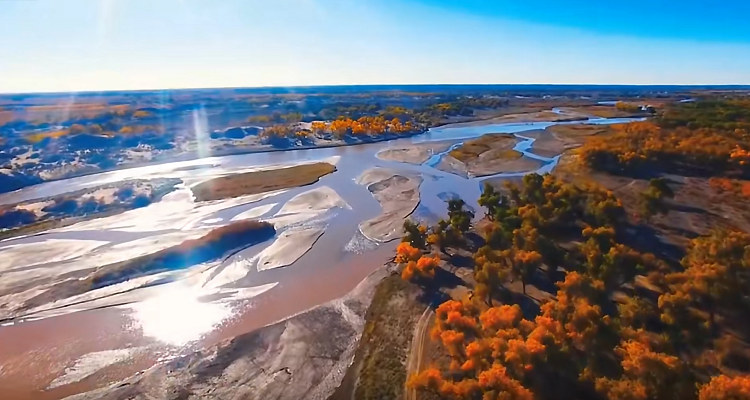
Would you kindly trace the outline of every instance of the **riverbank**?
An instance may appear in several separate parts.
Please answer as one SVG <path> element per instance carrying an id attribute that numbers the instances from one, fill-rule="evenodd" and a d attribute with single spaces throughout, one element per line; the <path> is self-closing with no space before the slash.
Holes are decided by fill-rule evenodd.
<path id="1" fill-rule="evenodd" d="M 473 127 L 491 124 L 506 123 L 582 121 L 590 117 L 582 115 L 571 116 L 550 111 L 537 111 L 516 113 L 489 117 L 483 115 L 468 117 L 468 121 L 438 123 L 423 131 L 416 131 L 399 134 L 387 134 L 375 136 L 350 136 L 343 139 L 326 140 L 322 139 L 315 141 L 310 144 L 299 144 L 292 146 L 280 148 L 267 144 L 261 144 L 251 147 L 235 147 L 219 149 L 213 148 L 205 154 L 193 145 L 189 152 L 176 154 L 172 151 L 167 151 L 155 154 L 147 160 L 123 163 L 111 168 L 96 169 L 88 168 L 75 171 L 71 173 L 31 184 L 25 183 L 15 190 L 7 193 L 11 193 L 41 184 L 126 169 L 154 166 L 174 162 L 182 162 L 236 155 L 280 152 L 298 150 L 319 149 L 361 145 L 389 141 L 422 135 L 435 128 L 450 128 Z M 417 160 L 423 157 L 420 150 L 418 155 L 408 156 Z M 0 205 L 4 193 L 0 191 Z"/>
<path id="2" fill-rule="evenodd" d="M 574 115 L 569 115 L 553 112 L 555 111 L 537 111 L 527 113 L 509 114 L 483 119 L 442 125 L 441 128 L 452 127 L 450 128 L 473 127 L 484 125 L 499 124 L 531 123 L 536 122 L 561 122 L 584 121 L 590 117 L 582 114 Z"/>
<path id="3" fill-rule="evenodd" d="M 412 335 L 420 313 L 426 306 L 420 299 L 421 291 L 417 286 L 403 280 L 397 273 L 385 278 L 378 284 L 365 317 L 365 326 L 353 361 L 341 383 L 329 400 L 359 400 L 400 399 L 403 395 L 407 374 L 405 362 L 409 355 L 413 339 Z"/>

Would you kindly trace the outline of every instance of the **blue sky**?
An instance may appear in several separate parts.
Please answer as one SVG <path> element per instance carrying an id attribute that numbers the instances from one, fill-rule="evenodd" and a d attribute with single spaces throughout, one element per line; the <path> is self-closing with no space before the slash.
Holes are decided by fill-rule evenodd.
<path id="1" fill-rule="evenodd" d="M 750 84 L 750 1 L 726 0 L 720 2 L 659 0 L 639 2 L 596 1 L 384 0 L 13 0 L 0 2 L 0 92 L 292 85 L 419 83 L 581 83 L 660 84 Z"/>

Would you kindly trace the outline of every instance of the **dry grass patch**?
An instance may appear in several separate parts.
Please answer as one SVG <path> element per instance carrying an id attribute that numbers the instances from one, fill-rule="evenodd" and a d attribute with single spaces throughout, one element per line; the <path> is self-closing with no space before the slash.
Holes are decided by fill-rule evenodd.
<path id="1" fill-rule="evenodd" d="M 547 127 L 546 130 L 562 138 L 577 138 L 602 134 L 605 134 L 611 131 L 611 125 L 581 124 L 568 124 L 566 125 L 555 125 Z"/>
<path id="2" fill-rule="evenodd" d="M 406 361 L 415 325 L 424 309 L 424 304 L 417 300 L 420 291 L 417 286 L 403 280 L 398 276 L 390 276 L 379 284 L 366 316 L 366 323 L 357 356 L 361 363 L 354 398 L 363 400 L 376 399 L 402 399 L 406 377 Z"/>
<path id="3" fill-rule="evenodd" d="M 284 168 L 238 174 L 216 178 L 199 184 L 191 189 L 197 201 L 217 200 L 267 192 L 312 184 L 318 181 L 321 177 L 336 171 L 336 167 L 330 163 L 321 162 L 312 164 L 307 164 Z"/>

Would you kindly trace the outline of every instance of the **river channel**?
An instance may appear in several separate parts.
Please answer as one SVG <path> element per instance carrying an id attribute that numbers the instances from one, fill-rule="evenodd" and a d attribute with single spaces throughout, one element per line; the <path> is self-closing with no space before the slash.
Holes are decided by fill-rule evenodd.
<path id="1" fill-rule="evenodd" d="M 93 290 L 73 298 L 59 300 L 19 315 L 0 326 L 0 386 L 7 398 L 57 398 L 111 383 L 157 362 L 261 327 L 344 295 L 394 254 L 395 242 L 379 243 L 368 239 L 358 230 L 359 223 L 380 214 L 380 205 L 364 185 L 357 184 L 357 178 L 370 168 L 381 167 L 421 177 L 420 204 L 412 216 L 432 222 L 445 214 L 447 196 L 458 195 L 470 205 L 475 205 L 484 179 L 521 176 L 531 172 L 551 172 L 560 156 L 544 157 L 534 153 L 533 140 L 522 132 L 543 129 L 554 124 L 577 123 L 605 124 L 628 122 L 634 120 L 593 118 L 586 121 L 495 124 L 446 125 L 409 138 L 351 146 L 247 154 L 205 158 L 120 170 L 44 183 L 0 196 L 0 205 L 30 200 L 129 179 L 180 178 L 184 184 L 157 203 L 118 215 L 96 219 L 26 237 L 13 238 L 0 242 L 0 280 L 28 281 L 43 286 L 51 279 L 78 279 L 78 272 L 158 251 L 244 217 L 268 219 L 278 216 L 287 202 L 310 191 L 327 187 L 339 195 L 343 203 L 278 230 L 277 237 L 287 229 L 314 227 L 325 230 L 309 251 L 290 265 L 279 268 L 264 269 L 251 262 L 273 242 L 268 241 L 243 250 L 220 261 L 164 273 Z M 507 133 L 521 139 L 514 149 L 541 163 L 539 170 L 479 177 L 464 177 L 434 168 L 450 150 L 433 155 L 421 165 L 381 160 L 375 155 L 384 149 L 404 147 L 427 142 L 452 141 L 454 146 L 487 133 Z M 231 199 L 195 204 L 188 186 L 216 176 L 317 160 L 335 163 L 338 170 L 312 185 L 249 198 Z M 32 285 L 17 296 L 32 296 L 36 287 Z M 4 296 L 6 305 L 15 301 L 13 296 Z"/>

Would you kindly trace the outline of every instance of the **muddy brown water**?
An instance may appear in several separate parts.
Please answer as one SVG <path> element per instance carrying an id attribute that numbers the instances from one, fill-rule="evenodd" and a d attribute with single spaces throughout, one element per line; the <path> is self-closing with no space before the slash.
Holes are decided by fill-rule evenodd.
<path id="1" fill-rule="evenodd" d="M 234 216 L 256 207 L 275 204 L 263 217 L 273 216 L 291 197 L 325 185 L 336 191 L 353 209 L 332 209 L 310 224 L 325 225 L 325 232 L 310 250 L 288 267 L 260 271 L 252 269 L 247 275 L 228 284 L 228 288 L 255 290 L 254 295 L 233 297 L 224 294 L 207 298 L 179 297 L 201 288 L 195 279 L 201 271 L 181 271 L 124 292 L 115 290 L 101 298 L 52 312 L 23 317 L 0 327 L 0 385 L 3 399 L 55 399 L 110 384 L 149 367 L 160 360 L 213 345 L 223 340 L 246 333 L 342 296 L 392 257 L 396 243 L 379 244 L 363 238 L 357 224 L 380 213 L 380 207 L 365 187 L 354 182 L 360 174 L 371 167 L 383 167 L 422 175 L 421 200 L 416 216 L 431 219 L 444 215 L 446 197 L 457 194 L 473 205 L 479 196 L 481 179 L 461 177 L 432 168 L 441 155 L 437 155 L 422 166 L 380 160 L 375 155 L 379 150 L 428 141 L 463 140 L 494 132 L 516 133 L 550 126 L 555 123 L 538 122 L 525 124 L 495 124 L 436 128 L 412 138 L 353 146 L 227 156 L 120 170 L 41 184 L 0 196 L 0 205 L 64 193 L 105 183 L 134 178 L 174 177 L 196 182 L 216 175 L 262 166 L 338 158 L 337 171 L 311 186 L 295 188 L 250 204 L 233 204 L 191 217 L 193 225 L 187 228 L 179 222 L 180 210 L 191 212 L 189 201 L 177 194 L 172 199 L 177 218 L 164 220 L 164 226 L 139 230 L 139 225 L 164 216 L 169 211 L 154 204 L 131 215 L 132 226 L 123 225 L 122 220 L 89 221 L 89 225 L 77 225 L 39 235 L 0 241 L 0 255 L 17 246 L 45 246 L 58 240 L 97 240 L 105 242 L 93 252 L 103 257 L 113 254 L 137 240 L 154 239 L 141 247 L 155 246 L 168 235 L 226 224 Z M 99 368 L 94 361 L 88 374 L 78 371 L 78 381 L 49 389 L 50 383 L 64 374 L 83 369 L 76 361 L 89 354 L 112 350 L 141 348 L 121 362 Z M 75 257 L 24 267 L 23 272 L 33 279 L 56 273 L 61 268 L 79 262 L 97 266 L 96 259 Z M 244 250 L 213 266 L 212 274 L 217 274 L 232 264 L 250 259 L 269 245 L 270 241 Z M 521 136 L 523 140 L 516 148 L 527 156 L 544 162 L 540 172 L 550 171 L 558 159 L 533 155 L 532 141 Z M 628 122 L 622 119 L 594 119 L 591 123 Z M 0 270 L 0 285 L 7 274 Z M 524 174 L 498 174 L 510 177 Z M 151 301 L 165 297 L 165 302 Z"/>

